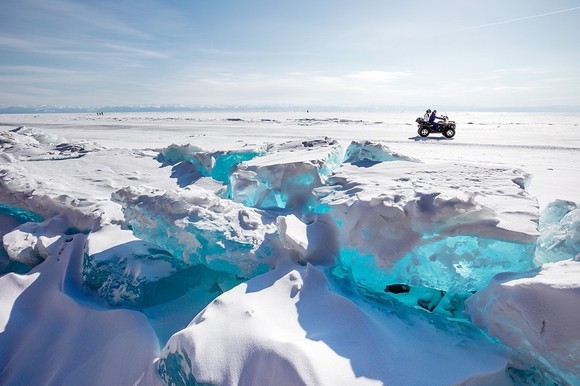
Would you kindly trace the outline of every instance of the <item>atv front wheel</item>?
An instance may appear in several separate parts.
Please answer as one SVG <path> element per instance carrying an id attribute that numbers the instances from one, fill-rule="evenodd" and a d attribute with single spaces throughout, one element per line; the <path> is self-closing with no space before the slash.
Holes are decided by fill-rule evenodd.
<path id="1" fill-rule="evenodd" d="M 455 130 L 451 128 L 447 128 L 449 129 L 444 130 L 443 135 L 447 138 L 452 138 L 455 134 Z"/>
<path id="2" fill-rule="evenodd" d="M 427 137 L 429 134 L 429 130 L 426 128 L 421 128 L 418 130 L 418 134 L 422 137 Z"/>

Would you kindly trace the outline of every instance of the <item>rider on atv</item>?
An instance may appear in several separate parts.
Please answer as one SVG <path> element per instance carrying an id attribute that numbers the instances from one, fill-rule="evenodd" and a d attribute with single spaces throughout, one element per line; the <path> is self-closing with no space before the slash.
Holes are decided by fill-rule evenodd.
<path id="1" fill-rule="evenodd" d="M 456 126 L 455 121 L 450 121 L 446 115 L 440 116 L 442 117 L 437 116 L 437 112 L 435 109 L 432 113 L 428 109 L 423 118 L 420 117 L 415 120 L 418 126 L 418 134 L 422 137 L 426 137 L 432 133 L 438 133 L 442 134 L 447 138 L 452 138 L 455 134 Z M 442 120 L 439 122 L 435 122 L 436 119 Z"/>
<path id="2" fill-rule="evenodd" d="M 433 125 L 434 130 L 439 130 L 439 123 L 434 121 L 436 120 L 434 119 L 439 119 L 443 120 L 445 118 L 436 116 L 437 110 L 433 110 L 433 111 L 430 116 L 428 122 Z"/>

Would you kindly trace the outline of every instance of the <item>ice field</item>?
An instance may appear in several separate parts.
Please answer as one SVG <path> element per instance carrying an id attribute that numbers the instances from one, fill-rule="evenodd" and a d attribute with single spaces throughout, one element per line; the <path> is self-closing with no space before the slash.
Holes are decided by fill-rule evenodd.
<path id="1" fill-rule="evenodd" d="M 448 113 L 457 123 L 457 135 L 450 140 L 436 133 L 421 139 L 414 121 L 422 112 L 229 112 L 0 115 L 0 384 L 291 385 L 385 384 L 390 385 L 461 385 L 577 384 L 580 377 L 580 171 L 580 113 Z"/>

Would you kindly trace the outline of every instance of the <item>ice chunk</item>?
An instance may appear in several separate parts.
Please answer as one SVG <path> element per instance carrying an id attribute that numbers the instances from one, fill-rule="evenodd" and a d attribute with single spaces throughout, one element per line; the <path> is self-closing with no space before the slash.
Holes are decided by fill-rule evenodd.
<path id="1" fill-rule="evenodd" d="M 230 179 L 232 199 L 247 206 L 268 209 L 280 208 L 301 211 L 304 207 L 312 204 L 314 200 L 312 190 L 323 185 L 330 173 L 342 163 L 344 152 L 342 146 L 335 141 L 327 138 L 307 141 L 296 141 L 283 144 L 267 155 L 255 158 L 240 165 L 237 171 L 233 173 Z"/>
<path id="2" fill-rule="evenodd" d="M 268 214 L 252 208 L 247 208 L 230 200 L 222 199 L 204 189 L 193 187 L 167 192 L 143 187 L 139 188 L 123 188 L 114 194 L 113 199 L 122 205 L 127 220 L 136 236 L 153 242 L 171 253 L 178 259 L 189 265 L 203 264 L 215 270 L 236 274 L 249 277 L 268 269 L 270 256 L 287 255 L 286 251 L 280 244 L 278 238 L 272 236 L 276 231 L 275 219 Z"/>
<path id="3" fill-rule="evenodd" d="M 11 260 L 9 255 L 4 246 L 3 237 L 7 234 L 13 231 L 18 227 L 28 222 L 39 222 L 44 221 L 42 217 L 30 211 L 16 207 L 0 204 L 0 242 L 0 268 L 0 275 L 9 272 L 25 272 L 31 268 L 20 263 L 15 260 Z"/>
<path id="4" fill-rule="evenodd" d="M 24 126 L 21 126 L 16 128 L 9 131 L 10 133 L 14 133 L 22 137 L 12 137 L 15 138 L 20 138 L 21 141 L 31 140 L 30 144 L 31 143 L 46 144 L 56 144 L 65 143 L 68 141 L 64 138 L 54 134 L 46 133 L 38 129 Z"/>
<path id="5" fill-rule="evenodd" d="M 38 238 L 26 228 L 26 230 L 16 229 L 3 237 L 3 242 L 4 248 L 11 259 L 30 266 L 34 266 L 43 261 L 43 260 L 36 248 L 38 244 Z"/>
<path id="6" fill-rule="evenodd" d="M 168 252 L 151 243 L 138 239 L 129 231 L 121 230 L 117 225 L 107 225 L 98 230 L 89 234 L 84 258 L 82 275 L 84 284 L 112 305 L 128 305 L 140 307 L 146 307 L 168 301 L 184 294 L 190 285 L 190 280 L 196 269 L 175 258 Z"/>
<path id="7" fill-rule="evenodd" d="M 513 349 L 520 361 L 521 371 L 535 366 L 547 374 L 551 375 L 556 384 L 576 384 L 580 376 L 580 286 L 580 262 L 571 260 L 545 264 L 537 270 L 524 273 L 506 273 L 497 275 L 486 288 L 476 294 L 466 301 L 467 310 L 474 324 L 487 330 L 489 334 L 498 338 Z"/>
<path id="8" fill-rule="evenodd" d="M 195 383 L 208 384 L 288 385 L 397 384 L 431 384 L 435 378 L 439 384 L 466 384 L 487 378 L 488 384 L 503 384 L 507 359 L 499 346 L 492 344 L 476 330 L 438 322 L 439 330 L 433 322 L 410 314 L 402 315 L 393 310 L 382 312 L 371 306 L 356 305 L 351 301 L 329 290 L 325 275 L 312 265 L 302 266 L 286 265 L 252 279 L 221 295 L 210 304 L 183 330 L 172 336 L 162 351 L 158 365 L 158 372 L 167 384 Z"/>
<path id="9" fill-rule="evenodd" d="M 210 169 L 212 164 L 211 156 L 209 156 L 205 150 L 198 146 L 190 144 L 182 145 L 173 144 L 161 150 L 157 158 L 158 161 L 166 165 L 173 165 L 183 161 L 191 161 L 195 160 L 195 164 L 206 165 L 204 169 L 206 171 Z"/>
<path id="10" fill-rule="evenodd" d="M 207 151 L 195 145 L 179 145 L 173 144 L 161 151 L 157 159 L 161 162 L 167 165 L 174 165 L 173 172 L 173 177 L 181 179 L 180 186 L 184 186 L 188 185 L 200 177 L 210 177 L 227 185 L 230 177 L 240 163 L 250 160 L 264 153 L 264 149 L 242 149 L 222 151 Z M 189 180 L 189 182 L 183 182 Z"/>
<path id="11" fill-rule="evenodd" d="M 41 216 L 33 212 L 24 209 L 3 204 L 0 203 L 0 215 L 8 216 L 14 219 L 19 223 L 32 222 L 40 222 L 44 220 Z"/>
<path id="12" fill-rule="evenodd" d="M 401 160 L 399 161 L 419 162 L 419 160 L 391 151 L 388 147 L 382 144 L 369 141 L 359 142 L 361 141 L 352 141 L 348 147 L 344 159 L 344 163 L 350 163 L 359 165 L 363 165 L 371 163 L 383 162 Z"/>
<path id="13" fill-rule="evenodd" d="M 35 266 L 43 261 L 55 252 L 68 236 L 69 232 L 68 225 L 62 216 L 56 216 L 41 223 L 29 222 L 25 223 L 8 233 L 4 235 L 2 239 L 3 245 L 9 257 L 13 260 L 29 266 Z"/>
<path id="14" fill-rule="evenodd" d="M 11 162 L 22 160 L 60 160 L 76 158 L 80 158 L 89 152 L 101 150 L 103 146 L 85 141 L 76 143 L 72 143 L 59 136 L 33 128 L 22 126 L 9 131 L 0 131 L 0 148 L 3 152 L 3 158 Z"/>
<path id="15" fill-rule="evenodd" d="M 226 184 L 229 183 L 230 176 L 236 169 L 239 164 L 243 162 L 248 161 L 258 156 L 263 154 L 263 151 L 229 151 L 227 152 L 216 152 L 214 155 L 215 163 L 211 171 L 210 176 L 216 180 Z"/>
<path id="16" fill-rule="evenodd" d="M 538 265 L 548 262 L 553 262 L 578 257 L 580 256 L 580 208 L 574 203 L 568 201 L 556 200 L 548 205 L 542 212 L 539 221 L 539 226 L 540 236 L 538 239 L 535 260 Z"/>
<path id="17" fill-rule="evenodd" d="M 323 205 L 317 210 L 326 213 L 336 221 L 341 249 L 336 275 L 351 278 L 360 285 L 375 292 L 382 292 L 386 285 L 403 284 L 454 292 L 468 292 L 480 289 L 497 273 L 508 270 L 523 271 L 530 267 L 536 239 L 537 203 L 512 181 L 516 177 L 527 177 L 522 172 L 506 169 L 490 169 L 464 165 L 430 165 L 396 161 L 377 164 L 363 169 L 349 165 L 342 165 L 329 180 L 327 186 L 315 190 Z"/>
<path id="18" fill-rule="evenodd" d="M 307 225 L 299 220 L 295 215 L 291 215 L 287 216 L 278 216 L 277 223 L 278 230 L 282 244 L 286 248 L 295 251 L 299 260 L 303 260 L 306 255 L 308 246 Z"/>
<path id="19" fill-rule="evenodd" d="M 327 215 L 323 214 L 313 215 L 311 214 L 300 219 L 293 215 L 284 216 L 280 215 L 277 219 L 278 235 L 283 246 L 290 251 L 294 261 L 303 264 L 307 262 L 319 266 L 331 266 L 335 264 L 336 256 L 338 256 L 339 246 L 337 239 L 337 231 L 336 227 L 332 221 Z M 286 262 L 282 258 L 281 263 Z"/>

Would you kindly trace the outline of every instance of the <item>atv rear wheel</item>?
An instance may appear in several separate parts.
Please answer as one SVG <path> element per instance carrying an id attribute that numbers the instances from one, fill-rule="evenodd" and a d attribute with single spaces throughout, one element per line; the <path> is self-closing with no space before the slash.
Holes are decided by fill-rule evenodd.
<path id="1" fill-rule="evenodd" d="M 453 128 L 449 128 L 444 130 L 443 135 L 447 138 L 452 138 L 455 134 L 455 130 Z"/>
<path id="2" fill-rule="evenodd" d="M 421 137 L 427 137 L 429 134 L 429 130 L 426 128 L 419 128 L 418 133 Z"/>

